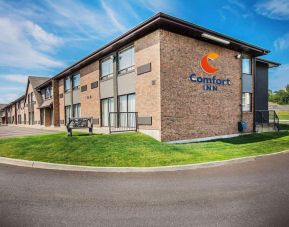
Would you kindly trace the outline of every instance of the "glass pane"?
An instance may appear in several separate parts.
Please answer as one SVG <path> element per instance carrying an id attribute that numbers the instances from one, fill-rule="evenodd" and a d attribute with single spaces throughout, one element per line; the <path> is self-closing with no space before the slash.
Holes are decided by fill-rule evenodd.
<path id="1" fill-rule="evenodd" d="M 108 126 L 108 99 L 104 99 L 103 101 L 102 99 L 102 125 L 104 126 Z"/>
<path id="2" fill-rule="evenodd" d="M 120 52 L 119 55 L 119 71 L 129 68 L 133 66 L 134 66 L 134 47 L 129 47 L 131 48 L 125 49 L 126 50 Z"/>
<path id="3" fill-rule="evenodd" d="M 75 75 L 73 77 L 73 82 L 72 80 L 73 86 L 73 88 L 77 88 L 76 87 L 80 86 L 80 74 Z"/>
<path id="4" fill-rule="evenodd" d="M 135 94 L 131 94 L 133 95 L 128 95 L 128 112 L 135 112 Z"/>
<path id="5" fill-rule="evenodd" d="M 68 76 L 65 80 L 65 91 L 68 91 L 70 88 L 70 79 Z"/>
<path id="6" fill-rule="evenodd" d="M 113 57 L 111 56 L 105 59 L 101 62 L 101 77 L 108 76 L 108 75 L 112 75 L 113 73 Z"/>
<path id="7" fill-rule="evenodd" d="M 242 73 L 249 74 L 251 74 L 251 58 L 248 56 L 247 55 L 243 55 L 242 58 Z"/>
<path id="8" fill-rule="evenodd" d="M 127 112 L 127 96 L 120 96 L 119 99 L 119 111 L 122 112 Z"/>

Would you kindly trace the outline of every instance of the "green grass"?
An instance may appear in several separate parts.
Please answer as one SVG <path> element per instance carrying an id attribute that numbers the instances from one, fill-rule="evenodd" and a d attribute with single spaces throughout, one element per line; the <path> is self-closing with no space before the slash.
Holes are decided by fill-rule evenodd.
<path id="1" fill-rule="evenodd" d="M 140 133 L 127 133 L 107 135 L 96 135 L 90 136 L 83 134 L 77 133 L 72 137 L 67 137 L 65 133 L 23 137 L 19 138 L 3 139 L 0 140 L 0 156 L 20 159 L 58 163 L 94 166 L 159 166 L 197 163 L 211 161 L 230 159 L 240 157 L 271 153 L 289 149 L 289 131 L 275 133 L 267 133 L 247 135 L 234 138 L 207 142 L 188 144 L 181 144 L 177 145 L 162 143 Z"/>
<path id="2" fill-rule="evenodd" d="M 277 114 L 280 120 L 288 120 L 289 122 L 289 112 L 284 111 L 281 111 L 277 112 Z"/>

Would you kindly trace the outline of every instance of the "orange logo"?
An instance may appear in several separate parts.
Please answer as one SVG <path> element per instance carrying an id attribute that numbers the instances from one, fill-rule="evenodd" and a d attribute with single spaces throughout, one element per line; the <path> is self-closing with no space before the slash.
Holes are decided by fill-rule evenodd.
<path id="1" fill-rule="evenodd" d="M 200 64 L 204 72 L 206 72 L 208 74 L 212 74 L 218 71 L 218 68 L 216 68 L 212 66 L 209 64 L 209 60 L 212 60 L 213 61 L 219 57 L 219 55 L 218 54 L 214 52 L 211 52 L 209 53 L 203 57 L 202 58 L 200 62 Z"/>

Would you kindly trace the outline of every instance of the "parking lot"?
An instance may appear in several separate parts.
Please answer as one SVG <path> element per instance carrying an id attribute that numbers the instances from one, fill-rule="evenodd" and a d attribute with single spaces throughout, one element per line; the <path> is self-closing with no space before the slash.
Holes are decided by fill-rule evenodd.
<path id="1" fill-rule="evenodd" d="M 12 126 L 0 126 L 0 139 L 4 138 L 8 138 L 22 136 L 36 135 L 43 134 L 47 134 L 52 133 L 59 132 L 58 130 L 44 129 L 40 129 L 24 127 Z"/>

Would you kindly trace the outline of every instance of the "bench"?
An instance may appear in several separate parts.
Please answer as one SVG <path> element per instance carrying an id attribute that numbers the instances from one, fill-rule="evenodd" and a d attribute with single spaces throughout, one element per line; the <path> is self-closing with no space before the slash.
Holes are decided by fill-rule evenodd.
<path id="1" fill-rule="evenodd" d="M 77 129 L 88 128 L 89 130 L 89 134 L 92 135 L 93 131 L 93 127 L 92 118 L 69 118 L 69 121 L 67 125 L 66 125 L 68 136 L 72 136 L 72 129 Z"/>

